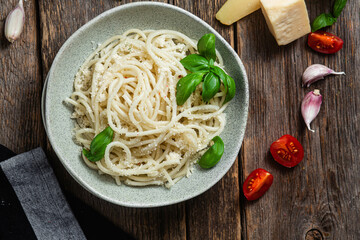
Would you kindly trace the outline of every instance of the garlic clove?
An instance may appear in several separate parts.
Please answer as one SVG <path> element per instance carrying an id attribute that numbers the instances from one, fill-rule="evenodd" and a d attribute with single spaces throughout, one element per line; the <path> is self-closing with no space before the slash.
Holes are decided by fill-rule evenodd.
<path id="1" fill-rule="evenodd" d="M 304 120 L 307 127 L 310 131 L 315 132 L 312 128 L 311 130 L 310 124 L 316 117 L 319 113 L 322 102 L 322 95 L 321 95 L 319 90 L 315 88 L 315 90 L 308 93 L 304 98 L 301 105 L 301 112 Z"/>
<path id="2" fill-rule="evenodd" d="M 319 80 L 324 78 L 326 76 L 332 74 L 340 75 L 342 74 L 346 75 L 345 74 L 344 72 L 336 72 L 333 70 L 321 64 L 312 64 L 314 65 L 310 65 L 304 72 L 302 76 L 303 87 L 304 86 L 306 85 L 308 87 L 313 83 Z"/>
<path id="3" fill-rule="evenodd" d="M 25 21 L 25 14 L 23 6 L 23 0 L 20 0 L 16 7 L 10 12 L 6 19 L 5 28 L 5 35 L 9 42 L 13 42 L 17 39 L 18 39 L 22 32 Z"/>

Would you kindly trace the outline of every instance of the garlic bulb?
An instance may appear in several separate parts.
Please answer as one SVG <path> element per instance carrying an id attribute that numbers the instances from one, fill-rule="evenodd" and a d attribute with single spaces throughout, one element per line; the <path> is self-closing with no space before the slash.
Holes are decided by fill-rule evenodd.
<path id="1" fill-rule="evenodd" d="M 322 102 L 322 96 L 319 91 L 320 90 L 316 89 L 313 91 L 308 93 L 303 100 L 301 106 L 301 112 L 304 120 L 307 127 L 310 131 L 315 132 L 312 128 L 311 130 L 310 124 L 316 117 L 319 113 Z"/>
<path id="2" fill-rule="evenodd" d="M 302 76 L 303 86 L 307 85 L 306 86 L 308 87 L 313 83 L 319 80 L 324 78 L 326 76 L 331 74 L 335 74 L 339 75 L 342 74 L 346 74 L 343 72 L 336 72 L 333 70 L 323 65 L 319 64 L 312 64 L 314 65 L 310 65 L 304 72 Z"/>
<path id="3" fill-rule="evenodd" d="M 23 0 L 20 0 L 16 7 L 9 14 L 6 19 L 5 28 L 5 35 L 9 42 L 13 42 L 17 39 L 18 39 L 23 30 L 23 28 L 25 21 L 25 14 L 23 6 Z"/>

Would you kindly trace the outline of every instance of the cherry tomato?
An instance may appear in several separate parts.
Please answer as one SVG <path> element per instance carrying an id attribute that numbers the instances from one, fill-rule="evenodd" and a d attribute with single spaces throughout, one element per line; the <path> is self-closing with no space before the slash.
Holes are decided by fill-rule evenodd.
<path id="1" fill-rule="evenodd" d="M 284 135 L 276 141 L 272 143 L 270 147 L 270 151 L 274 159 L 280 164 L 286 167 L 290 168 L 295 166 L 302 161 L 302 160 L 304 156 L 304 151 L 302 146 L 297 139 L 290 135 Z"/>
<path id="2" fill-rule="evenodd" d="M 246 198 L 250 201 L 255 200 L 259 198 L 269 189 L 272 184 L 273 180 L 273 176 L 267 171 L 263 169 L 259 168 L 250 173 L 250 174 L 246 179 L 243 185 L 243 191 Z"/>
<path id="3" fill-rule="evenodd" d="M 321 53 L 330 54 L 334 53 L 338 51 L 342 48 L 343 44 L 343 40 L 340 38 L 330 33 L 322 31 L 315 31 L 317 32 L 313 32 L 308 35 L 308 43 L 309 47 L 316 51 Z"/>

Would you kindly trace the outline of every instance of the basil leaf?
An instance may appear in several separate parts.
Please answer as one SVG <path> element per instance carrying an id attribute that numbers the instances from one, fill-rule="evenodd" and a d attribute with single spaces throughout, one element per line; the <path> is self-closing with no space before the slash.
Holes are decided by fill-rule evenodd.
<path id="1" fill-rule="evenodd" d="M 215 41 L 215 35 L 211 33 L 207 34 L 205 34 L 198 42 L 197 46 L 199 54 L 204 57 L 208 60 L 213 59 L 215 62 L 216 60 Z"/>
<path id="2" fill-rule="evenodd" d="M 226 95 L 228 90 L 226 78 L 227 78 L 227 74 L 219 67 L 215 66 L 211 68 L 211 72 L 212 72 L 218 76 L 222 81 L 224 85 L 225 89 L 224 90 L 224 94 Z"/>
<path id="3" fill-rule="evenodd" d="M 211 70 L 214 73 L 218 76 L 220 77 L 220 78 L 223 82 L 225 88 L 225 92 L 226 96 L 224 101 L 224 105 L 227 101 L 228 102 L 235 96 L 236 90 L 236 86 L 234 80 L 221 69 L 222 68 L 216 67 L 212 67 Z"/>
<path id="4" fill-rule="evenodd" d="M 197 54 L 193 54 L 189 55 L 180 61 L 183 66 L 187 69 L 192 72 L 205 71 L 209 71 L 209 64 L 206 58 L 203 57 Z"/>
<path id="5" fill-rule="evenodd" d="M 214 66 L 214 60 L 212 59 L 209 60 L 209 65 L 212 66 Z"/>
<path id="6" fill-rule="evenodd" d="M 92 141 L 90 145 L 90 151 L 84 148 L 82 152 L 83 152 L 84 155 L 88 160 L 93 162 L 101 160 L 104 156 L 107 145 L 112 141 L 114 133 L 110 126 L 105 129 L 97 135 L 95 137 Z"/>
<path id="7" fill-rule="evenodd" d="M 211 72 L 213 72 L 215 74 L 223 81 L 225 80 L 227 74 L 219 67 L 215 66 L 211 67 Z"/>
<path id="8" fill-rule="evenodd" d="M 92 141 L 90 147 L 90 151 L 92 155 L 94 155 L 103 150 L 105 151 L 107 145 L 112 142 L 113 136 L 114 131 L 110 128 L 112 127 L 107 127 L 101 132 L 97 135 L 95 137 Z"/>
<path id="9" fill-rule="evenodd" d="M 219 136 L 217 136 L 212 139 L 212 140 L 214 143 L 204 154 L 198 162 L 199 166 L 203 168 L 210 168 L 215 166 L 220 160 L 224 152 L 224 144 L 222 140 Z"/>
<path id="10" fill-rule="evenodd" d="M 235 81 L 228 75 L 226 75 L 226 80 L 225 79 L 224 84 L 227 88 L 227 91 L 225 99 L 223 104 L 227 103 L 228 102 L 234 97 L 236 92 L 236 88 Z M 226 82 L 226 85 L 225 83 Z"/>
<path id="11" fill-rule="evenodd" d="M 341 13 L 347 2 L 347 0 L 335 0 L 334 6 L 333 9 L 333 15 L 335 18 L 339 17 Z"/>
<path id="12" fill-rule="evenodd" d="M 195 90 L 198 84 L 200 84 L 204 75 L 207 73 L 203 72 L 195 72 L 197 73 L 192 73 L 180 79 L 177 84 L 176 91 L 176 101 L 179 106 L 183 105 L 190 96 Z"/>
<path id="13" fill-rule="evenodd" d="M 92 153 L 84 148 L 82 152 L 83 152 L 84 155 L 89 161 L 94 162 L 101 160 L 103 158 L 105 151 L 105 149 L 103 152 L 99 152 L 96 154 L 95 155 L 91 154 Z"/>
<path id="14" fill-rule="evenodd" d="M 203 101 L 207 102 L 212 98 L 213 98 L 218 91 L 219 91 L 221 83 L 220 79 L 218 76 L 211 72 L 210 72 L 205 75 L 204 80 L 202 87 L 203 87 L 202 96 Z"/>
<path id="15" fill-rule="evenodd" d="M 332 24 L 336 22 L 336 18 L 334 18 L 331 14 L 327 13 L 324 13 L 320 15 L 313 21 L 311 28 L 312 28 L 312 32 L 314 32 L 318 30 L 327 26 L 331 26 Z"/>

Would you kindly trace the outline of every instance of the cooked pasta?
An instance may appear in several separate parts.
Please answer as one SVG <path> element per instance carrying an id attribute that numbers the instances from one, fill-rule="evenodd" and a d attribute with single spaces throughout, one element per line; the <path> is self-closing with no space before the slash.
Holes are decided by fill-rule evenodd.
<path id="1" fill-rule="evenodd" d="M 179 32 L 167 30 L 145 30 L 131 29 L 120 35 L 112 37 L 106 41 L 88 57 L 77 73 L 74 82 L 74 90 L 71 97 L 65 100 L 75 107 L 72 118 L 76 119 L 74 134 L 75 142 L 88 149 L 93 138 L 109 125 L 114 130 L 114 140 L 107 146 L 103 160 L 92 162 L 83 156 L 84 161 L 89 167 L 97 170 L 101 174 L 107 174 L 113 177 L 117 184 L 123 183 L 134 186 L 163 185 L 170 187 L 182 178 L 190 175 L 198 152 L 207 147 L 212 138 L 222 132 L 226 122 L 224 110 L 228 104 L 222 104 L 225 98 L 223 91 L 219 91 L 207 104 L 203 102 L 201 96 L 201 86 L 195 91 L 182 107 L 176 105 L 176 85 L 179 79 L 188 73 L 179 61 L 189 54 L 196 53 L 196 43 L 185 35 Z M 223 66 L 221 57 L 218 53 L 216 65 Z"/>

